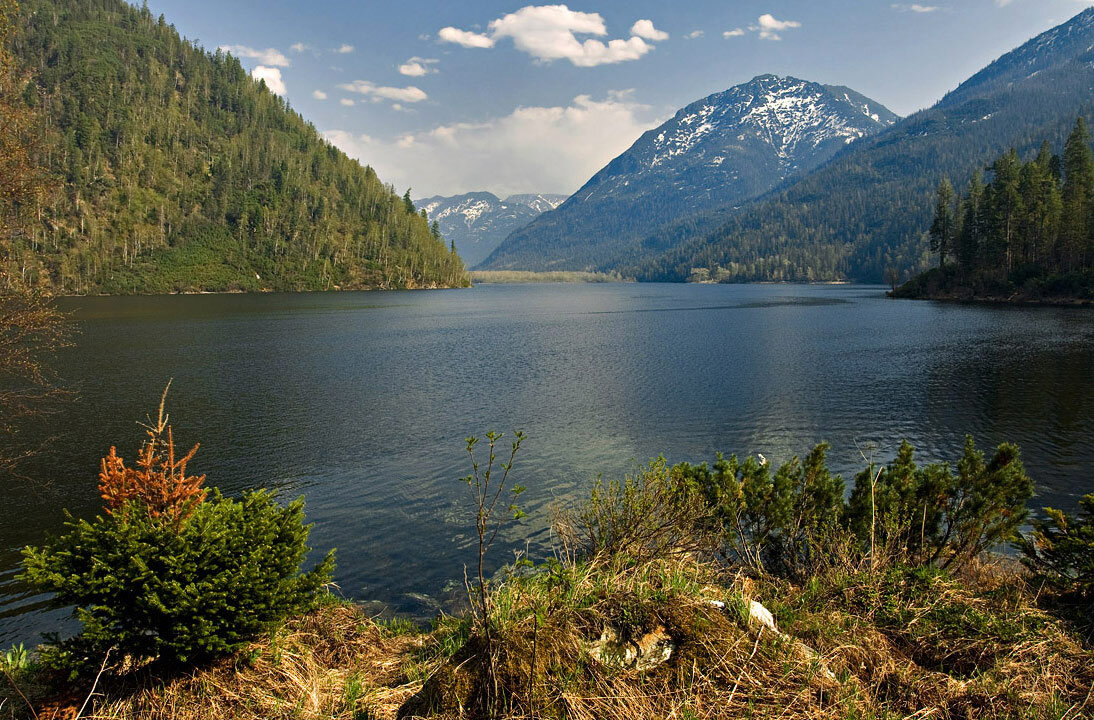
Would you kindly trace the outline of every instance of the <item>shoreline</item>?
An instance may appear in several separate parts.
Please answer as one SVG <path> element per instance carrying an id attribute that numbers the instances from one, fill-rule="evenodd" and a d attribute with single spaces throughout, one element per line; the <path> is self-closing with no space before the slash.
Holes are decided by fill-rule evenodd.
<path id="1" fill-rule="evenodd" d="M 1065 307 L 1077 308 L 1084 307 L 1094 307 L 1094 299 L 1076 298 L 1036 298 L 1017 296 L 1006 297 L 993 295 L 985 296 L 965 295 L 953 293 L 939 293 L 914 295 L 898 293 L 890 290 L 885 293 L 888 298 L 898 300 L 929 301 L 956 304 L 967 304 L 1009 306 L 1013 307 L 1022 306 Z"/>

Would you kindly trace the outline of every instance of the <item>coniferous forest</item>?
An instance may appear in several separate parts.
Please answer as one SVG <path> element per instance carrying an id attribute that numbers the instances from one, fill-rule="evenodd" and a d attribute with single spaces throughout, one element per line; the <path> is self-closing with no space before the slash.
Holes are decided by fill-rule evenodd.
<path id="1" fill-rule="evenodd" d="M 1024 163 L 1015 149 L 1000 156 L 990 167 L 990 181 L 978 172 L 959 198 L 949 180 L 943 180 L 937 191 L 934 218 L 929 231 L 932 251 L 938 254 L 939 267 L 912 280 L 894 294 L 902 297 L 939 296 L 1045 297 L 1094 298 L 1094 153 L 1085 120 L 1079 117 L 1059 156 L 1046 140 L 1035 157 Z"/>
<path id="2" fill-rule="evenodd" d="M 18 66 L 15 89 L 41 122 L 40 161 L 57 180 L 55 192 L 35 202 L 32 227 L 14 242 L 5 262 L 10 272 L 41 288 L 64 294 L 238 290 L 315 290 L 339 288 L 455 286 L 469 282 L 462 263 L 408 199 L 331 145 L 281 98 L 250 78 L 235 57 L 207 51 L 186 40 L 161 17 L 118 0 L 24 0 L 19 8 L 12 50 Z"/>

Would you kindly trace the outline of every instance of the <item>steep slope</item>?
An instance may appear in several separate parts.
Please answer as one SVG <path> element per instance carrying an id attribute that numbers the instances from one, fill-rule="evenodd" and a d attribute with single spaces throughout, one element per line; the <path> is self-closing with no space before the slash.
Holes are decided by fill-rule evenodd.
<path id="1" fill-rule="evenodd" d="M 118 0 L 23 0 L 13 52 L 29 79 L 23 95 L 48 124 L 43 143 L 50 168 L 62 187 L 42 210 L 40 226 L 20 241 L 8 261 L 46 287 L 65 293 L 246 289 L 321 289 L 339 287 L 411 287 L 464 284 L 467 278 L 461 262 L 429 229 L 427 222 L 368 169 L 331 146 L 279 97 L 249 77 L 236 59 L 221 53 L 210 54 L 184 41 L 166 21 Z"/>
<path id="2" fill-rule="evenodd" d="M 503 201 L 490 192 L 473 192 L 455 196 L 436 196 L 415 201 L 416 206 L 426 211 L 430 221 L 436 221 L 445 240 L 453 242 L 460 256 L 470 267 L 485 259 L 512 231 L 525 226 L 541 213 L 558 206 L 567 196 L 536 194 L 512 195 Z"/>
<path id="3" fill-rule="evenodd" d="M 663 125 L 642 135 L 627 151 L 612 161 L 562 205 L 508 238 L 482 266 L 493 269 L 584 269 L 612 264 L 641 250 L 635 241 L 656 227 L 723 206 L 740 203 L 770 190 L 792 175 L 814 168 L 849 144 L 890 126 L 897 117 L 880 105 L 846 88 L 826 86 L 790 77 L 764 76 L 688 105 Z"/>
<path id="4" fill-rule="evenodd" d="M 718 230 L 674 248 L 658 259 L 634 264 L 626 271 L 646 280 L 684 280 L 694 268 L 705 268 L 723 280 L 823 280 L 846 279 L 880 282 L 889 266 L 905 277 L 925 266 L 929 260 L 925 231 L 930 224 L 934 190 L 943 177 L 948 177 L 961 189 L 975 172 L 1013 146 L 1026 156 L 1047 138 L 1058 151 L 1079 114 L 1094 115 L 1094 9 L 1089 9 L 1005 55 L 961 85 L 932 108 L 909 117 L 883 133 L 860 142 L 822 168 L 794 182 L 787 189 L 737 212 Z M 650 246 L 671 243 L 673 238 L 647 237 Z"/>

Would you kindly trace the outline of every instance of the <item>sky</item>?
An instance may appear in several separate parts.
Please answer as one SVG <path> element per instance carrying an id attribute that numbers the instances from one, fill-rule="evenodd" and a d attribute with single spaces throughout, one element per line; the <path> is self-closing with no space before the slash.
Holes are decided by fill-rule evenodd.
<path id="1" fill-rule="evenodd" d="M 528 4 L 526 0 L 461 0 L 149 0 L 149 6 L 188 38 L 211 50 L 221 47 L 238 57 L 253 77 L 262 78 L 334 144 L 377 171 L 380 178 L 416 198 L 484 190 L 500 195 L 529 192 L 570 194 L 641 135 L 689 103 L 767 73 L 851 87 L 904 116 L 927 107 L 992 60 L 1094 4 L 1094 0 L 922 0 L 917 3 L 886 0 L 574 0 L 564 5 Z"/>

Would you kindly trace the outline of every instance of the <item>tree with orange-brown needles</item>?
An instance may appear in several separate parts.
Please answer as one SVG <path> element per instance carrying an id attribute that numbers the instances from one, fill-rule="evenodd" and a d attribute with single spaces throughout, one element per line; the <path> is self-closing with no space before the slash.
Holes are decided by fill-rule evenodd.
<path id="1" fill-rule="evenodd" d="M 190 515 L 196 504 L 204 500 L 207 491 L 203 486 L 206 475 L 195 476 L 186 474 L 187 465 L 199 449 L 199 443 L 181 458 L 176 458 L 172 429 L 164 412 L 166 398 L 170 385 L 169 381 L 161 399 L 156 420 L 145 425 L 148 437 L 140 451 L 135 468 L 127 468 L 113 445 L 101 462 L 99 489 L 102 498 L 106 501 L 108 513 L 134 502 L 146 510 L 151 517 L 166 516 L 176 524 Z"/>

